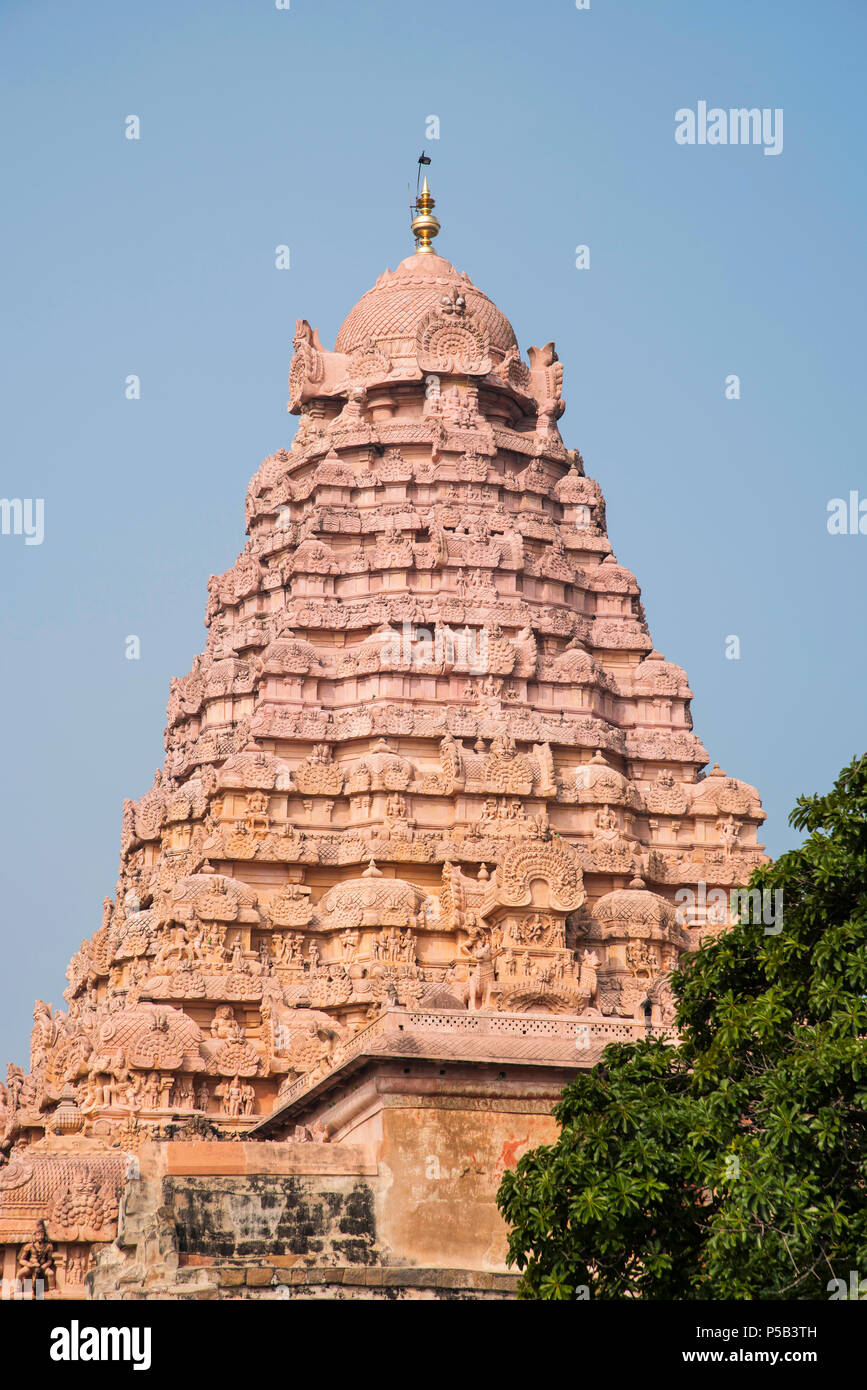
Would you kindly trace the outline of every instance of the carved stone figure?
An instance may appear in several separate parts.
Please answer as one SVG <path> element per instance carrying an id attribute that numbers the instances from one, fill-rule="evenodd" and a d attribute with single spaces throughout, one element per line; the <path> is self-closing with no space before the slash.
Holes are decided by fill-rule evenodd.
<path id="1" fill-rule="evenodd" d="M 599 957 L 595 951 L 586 948 L 582 952 L 578 985 L 581 992 L 586 994 L 589 1003 L 595 1003 L 598 985 L 597 978 L 597 968 L 600 963 Z"/>
<path id="2" fill-rule="evenodd" d="M 18 1274 L 23 1282 L 43 1281 L 45 1288 L 53 1291 L 56 1286 L 56 1264 L 54 1247 L 47 1237 L 46 1223 L 41 1219 L 37 1221 L 32 1238 L 22 1247 L 18 1257 Z"/>

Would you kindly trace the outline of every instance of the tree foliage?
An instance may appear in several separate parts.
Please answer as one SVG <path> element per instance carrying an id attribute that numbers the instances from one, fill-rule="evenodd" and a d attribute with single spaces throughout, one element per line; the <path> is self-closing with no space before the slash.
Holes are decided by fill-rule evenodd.
<path id="1" fill-rule="evenodd" d="M 561 1131 L 556 1143 L 529 1152 L 503 1180 L 497 1201 L 510 1228 L 509 1259 L 523 1271 L 520 1294 L 524 1298 L 760 1299 L 828 1299 L 830 1280 L 867 1276 L 867 754 L 844 768 L 829 795 L 799 798 L 789 823 L 809 834 L 802 847 L 755 871 L 748 887 L 783 892 L 782 920 L 770 932 L 763 923 L 744 920 L 685 958 L 673 980 L 680 1042 L 675 1048 L 655 1039 L 607 1048 L 600 1064 L 568 1085 L 555 1112 Z"/>

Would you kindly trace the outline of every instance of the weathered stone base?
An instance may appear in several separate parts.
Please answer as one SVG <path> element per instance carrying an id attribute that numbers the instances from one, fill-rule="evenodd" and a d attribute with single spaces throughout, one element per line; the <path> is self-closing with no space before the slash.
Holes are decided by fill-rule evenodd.
<path id="1" fill-rule="evenodd" d="M 349 1299 L 374 1301 L 443 1300 L 502 1301 L 514 1298 L 519 1276 L 457 1269 L 325 1267 L 287 1269 L 276 1264 L 244 1264 L 229 1262 L 206 1267 L 179 1268 L 172 1281 L 142 1289 L 128 1288 L 101 1296 L 129 1301 L 263 1300 L 267 1301 L 304 1300 L 344 1301 Z"/>
<path id="2" fill-rule="evenodd" d="M 518 1278 L 501 1270 L 392 1266 L 378 1236 L 377 1211 L 389 1184 L 364 1149 L 347 1144 L 319 1145 L 299 1143 L 179 1143 L 147 1146 L 141 1153 L 140 1175 L 127 1183 L 122 1200 L 117 1241 L 103 1251 L 87 1282 L 88 1296 L 100 1300 L 302 1299 L 311 1300 L 503 1299 L 513 1297 Z"/>
<path id="3" fill-rule="evenodd" d="M 145 1144 L 140 1151 L 138 1173 L 128 1178 L 121 1198 L 117 1240 L 103 1250 L 87 1279 L 88 1295 L 96 1299 L 500 1299 L 513 1297 L 518 1278 L 506 1267 L 506 1230 L 496 1206 L 496 1192 L 503 1173 L 525 1149 L 553 1140 L 557 1130 L 550 1112 L 570 1071 L 553 1060 L 509 1066 L 391 1056 L 360 1058 L 358 1069 L 305 1092 L 276 1122 L 286 1130 L 308 1119 L 333 1140 L 181 1141 Z"/>

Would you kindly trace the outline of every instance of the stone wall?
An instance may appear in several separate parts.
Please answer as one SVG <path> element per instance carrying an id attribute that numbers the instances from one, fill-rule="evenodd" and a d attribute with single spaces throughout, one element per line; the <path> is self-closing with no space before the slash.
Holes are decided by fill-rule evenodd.
<path id="1" fill-rule="evenodd" d="M 389 1167 L 378 1167 L 364 1148 L 348 1144 L 202 1142 L 144 1145 L 138 1172 L 128 1179 L 121 1200 L 117 1240 L 102 1252 L 87 1280 L 88 1296 L 99 1300 L 190 1299 L 501 1299 L 513 1296 L 517 1277 L 500 1269 L 452 1267 L 447 1259 L 438 1264 L 415 1264 L 383 1244 L 384 1213 L 394 1212 L 391 1225 L 399 1229 L 396 1203 L 404 1201 L 402 1192 L 388 1199 L 394 1180 Z"/>

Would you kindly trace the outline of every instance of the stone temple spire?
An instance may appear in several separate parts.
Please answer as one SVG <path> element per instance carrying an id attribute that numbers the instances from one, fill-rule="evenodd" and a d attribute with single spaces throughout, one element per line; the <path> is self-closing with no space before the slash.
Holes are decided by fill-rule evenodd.
<path id="1" fill-rule="evenodd" d="M 436 217 L 431 214 L 436 203 L 429 189 L 427 177 L 425 176 L 420 194 L 416 200 L 417 214 L 411 224 L 411 228 L 416 238 L 416 254 L 436 254 L 432 241 L 438 234 L 440 230 L 440 223 Z"/>
<path id="2" fill-rule="evenodd" d="M 90 1261 L 105 1280 L 126 1259 L 115 1239 L 126 1179 L 156 1161 L 152 1219 L 169 1206 L 162 1181 L 181 1183 L 169 1227 L 147 1227 L 146 1268 L 199 1201 L 199 1174 L 258 1172 L 291 1227 L 287 1174 L 326 1216 L 346 1200 L 369 1202 L 388 1261 L 430 1270 L 504 1269 L 505 1233 L 494 1203 L 499 1175 L 519 1147 L 553 1139 L 552 1106 L 576 1067 L 594 1066 L 606 1044 L 674 1026 L 671 974 L 684 951 L 731 918 L 730 895 L 764 859 L 756 834 L 765 817 L 756 788 L 714 768 L 693 728 L 687 672 L 654 649 L 635 576 L 614 558 L 601 489 L 561 437 L 563 367 L 551 340 L 521 354 L 510 320 L 470 278 L 433 249 L 439 225 L 426 179 L 415 203 L 416 252 L 380 276 L 349 312 L 330 350 L 307 320 L 296 323 L 288 408 L 300 421 L 292 441 L 262 461 L 247 490 L 245 543 L 234 565 L 208 581 L 205 647 L 169 689 L 164 762 L 148 791 L 123 805 L 119 883 L 69 964 L 63 1009 L 36 1001 L 28 1070 L 11 1064 L 0 1087 L 0 1280 L 56 1276 L 58 1297 L 82 1298 Z M 372 1263 L 371 1247 L 336 1230 L 331 1264 Z M 430 1175 L 431 1153 L 462 1173 L 468 1151 L 478 1160 L 464 1188 Z M 205 1260 L 207 1219 L 173 1257 Z M 268 1236 L 268 1251 L 296 1258 L 300 1234 Z M 368 1146 L 382 1145 L 382 1180 L 363 1160 Z"/>

